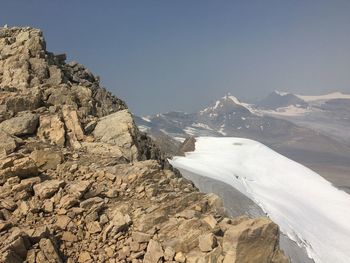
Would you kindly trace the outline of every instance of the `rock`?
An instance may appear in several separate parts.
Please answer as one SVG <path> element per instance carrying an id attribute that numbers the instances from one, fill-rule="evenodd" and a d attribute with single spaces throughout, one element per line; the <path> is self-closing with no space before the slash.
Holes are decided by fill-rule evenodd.
<path id="1" fill-rule="evenodd" d="M 149 234 L 135 231 L 132 232 L 132 237 L 135 242 L 142 243 L 146 243 L 153 237 Z"/>
<path id="2" fill-rule="evenodd" d="M 131 223 L 131 219 L 129 215 L 128 214 L 124 214 L 118 211 L 116 212 L 115 212 L 113 217 L 111 221 L 111 223 L 115 228 L 116 226 L 117 231 L 120 231 L 124 229 L 130 225 Z"/>
<path id="3" fill-rule="evenodd" d="M 62 163 L 63 159 L 63 157 L 61 153 L 47 149 L 45 150 L 36 150 L 32 152 L 30 156 L 35 162 L 37 166 L 38 167 L 43 170 L 54 169 L 56 168 L 58 164 Z"/>
<path id="4" fill-rule="evenodd" d="M 177 252 L 175 256 L 175 261 L 182 263 L 186 262 L 186 258 L 184 254 L 181 252 Z"/>
<path id="5" fill-rule="evenodd" d="M 120 147 L 116 145 L 112 145 L 104 143 L 96 142 L 88 142 L 84 141 L 86 142 L 82 142 L 82 147 L 84 147 L 88 153 L 98 155 L 103 155 L 119 158 L 123 157 L 123 153 Z"/>
<path id="6" fill-rule="evenodd" d="M 40 177 L 31 177 L 33 178 L 22 179 L 20 183 L 15 185 L 12 187 L 12 191 L 17 192 L 24 191 L 22 190 L 28 191 L 32 191 L 34 185 L 40 183 L 41 181 Z"/>
<path id="7" fill-rule="evenodd" d="M 245 220 L 238 224 L 230 227 L 225 233 L 223 239 L 223 251 L 227 254 L 225 258 L 224 262 L 238 262 L 265 263 L 271 262 L 272 257 L 279 240 L 279 233 L 278 226 L 269 219 L 267 218 L 258 218 L 254 219 Z"/>
<path id="8" fill-rule="evenodd" d="M 166 247 L 164 251 L 164 259 L 167 261 L 172 261 L 174 258 L 176 251 L 171 247 Z"/>
<path id="9" fill-rule="evenodd" d="M 16 177 L 16 176 L 22 179 L 29 177 L 36 176 L 38 175 L 38 169 L 35 163 L 32 159 L 28 157 L 23 157 L 25 158 L 10 158 L 0 161 L 0 184 L 3 184 L 7 179 L 12 177 Z"/>
<path id="10" fill-rule="evenodd" d="M 40 251 L 41 252 L 38 260 L 38 256 L 37 258 L 37 263 L 63 263 L 63 262 L 59 255 L 58 251 L 50 239 L 41 239 L 39 243 Z"/>
<path id="11" fill-rule="evenodd" d="M 54 115 L 44 116 L 40 116 L 40 126 L 39 126 L 37 134 L 40 139 L 49 141 L 51 143 L 55 144 L 59 146 L 64 146 L 65 144 L 65 134 L 64 123 L 62 122 L 60 117 L 56 114 Z"/>
<path id="12" fill-rule="evenodd" d="M 210 251 L 217 246 L 217 240 L 214 234 L 210 233 L 208 234 L 204 234 L 200 236 L 199 237 L 199 247 L 202 252 L 208 252 Z"/>
<path id="13" fill-rule="evenodd" d="M 64 121 L 67 129 L 67 134 L 69 138 L 70 142 L 71 145 L 75 147 L 79 145 L 78 141 L 82 141 L 84 139 L 84 135 L 76 110 L 72 110 L 69 106 L 64 106 L 62 110 L 63 116 Z"/>
<path id="14" fill-rule="evenodd" d="M 16 136 L 12 136 L 6 132 L 0 129 L 0 156 L 3 152 L 6 155 L 11 153 L 15 151 L 19 145 L 20 143 L 20 139 L 15 137 Z"/>
<path id="15" fill-rule="evenodd" d="M 125 157 L 130 160 L 137 160 L 139 156 L 138 155 L 138 151 L 135 140 L 136 134 L 137 129 L 135 125 L 131 115 L 128 110 L 123 110 L 112 114 L 100 119 L 97 124 L 93 132 L 94 137 L 103 142 L 109 144 L 118 146 L 122 152 Z"/>
<path id="16" fill-rule="evenodd" d="M 99 223 L 100 222 L 94 221 L 93 222 L 89 222 L 87 225 L 87 230 L 90 232 L 88 233 L 95 234 L 101 232 L 101 227 Z"/>
<path id="17" fill-rule="evenodd" d="M 89 253 L 85 251 L 83 252 L 81 252 L 79 256 L 78 261 L 79 263 L 83 263 L 90 262 L 92 259 Z"/>
<path id="18" fill-rule="evenodd" d="M 30 135 L 35 133 L 39 123 L 39 119 L 38 115 L 30 113 L 25 113 L 25 114 L 6 120 L 0 123 L 0 130 L 2 130 L 7 133 L 12 135 L 19 136 Z"/>
<path id="19" fill-rule="evenodd" d="M 146 254 L 145 254 L 143 262 L 146 263 L 158 263 L 158 262 L 163 256 L 163 251 L 162 247 L 160 243 L 154 240 L 150 240 L 150 241 L 148 244 Z"/>
<path id="20" fill-rule="evenodd" d="M 214 219 L 213 215 L 210 215 L 206 216 L 204 219 L 203 217 L 203 221 L 209 225 L 213 230 L 217 224 L 217 222 L 215 218 Z"/>
<path id="21" fill-rule="evenodd" d="M 33 188 L 36 196 L 37 195 L 40 199 L 44 199 L 52 197 L 59 189 L 65 185 L 65 182 L 62 180 L 57 180 L 53 179 L 55 180 L 48 180 L 38 184 L 36 184 Z"/>
<path id="22" fill-rule="evenodd" d="M 75 236 L 73 233 L 66 231 L 64 232 L 63 233 L 61 240 L 69 242 L 76 242 L 77 240 L 76 234 Z"/>

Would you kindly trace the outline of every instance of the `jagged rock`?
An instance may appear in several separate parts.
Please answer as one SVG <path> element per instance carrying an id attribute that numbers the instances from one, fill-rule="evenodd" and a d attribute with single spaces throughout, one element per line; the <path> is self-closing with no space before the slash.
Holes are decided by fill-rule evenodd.
<path id="1" fill-rule="evenodd" d="M 79 263 L 83 263 L 90 262 L 92 259 L 89 253 L 85 251 L 81 253 L 80 254 L 78 260 Z"/>
<path id="2" fill-rule="evenodd" d="M 0 156 L 3 152 L 4 155 L 14 152 L 19 145 L 20 143 L 20 139 L 15 137 L 16 136 L 12 136 L 6 132 L 0 129 Z"/>
<path id="3" fill-rule="evenodd" d="M 37 256 L 36 261 L 38 263 L 64 263 L 59 255 L 57 248 L 55 247 L 50 239 L 41 239 L 39 243 L 40 250 Z"/>
<path id="4" fill-rule="evenodd" d="M 158 261 L 164 256 L 162 247 L 160 243 L 154 240 L 150 240 L 148 244 L 146 254 L 145 254 L 143 262 L 148 263 L 158 263 Z"/>
<path id="5" fill-rule="evenodd" d="M 39 119 L 38 115 L 30 113 L 27 113 L 20 116 L 15 117 L 4 121 L 0 123 L 0 130 L 2 130 L 9 134 L 13 135 L 18 136 L 30 135 L 35 133 L 38 126 L 39 120 Z"/>
<path id="6" fill-rule="evenodd" d="M 29 177 L 36 176 L 38 175 L 38 169 L 35 163 L 31 158 L 27 157 L 17 159 L 16 157 L 14 158 L 11 157 L 4 160 L 0 161 L 0 184 L 4 183 L 8 178 L 12 177 L 16 177 L 16 176 L 22 179 Z"/>
<path id="7" fill-rule="evenodd" d="M 54 115 L 44 116 L 40 116 L 40 126 L 39 126 L 37 134 L 40 139 L 45 140 L 46 140 L 59 146 L 64 146 L 65 144 L 65 132 L 64 123 L 62 122 L 60 117 L 56 114 Z"/>
<path id="8" fill-rule="evenodd" d="M 40 199 L 44 199 L 49 198 L 55 194 L 59 189 L 65 185 L 65 182 L 62 180 L 48 180 L 41 183 L 34 185 L 33 190 L 34 188 L 35 195 L 39 197 Z"/>
<path id="9" fill-rule="evenodd" d="M 172 261 L 174 258 L 176 251 L 171 247 L 166 247 L 164 251 L 164 259 L 168 261 Z"/>
<path id="10" fill-rule="evenodd" d="M 227 254 L 225 258 L 224 262 L 256 262 L 265 263 L 271 262 L 276 247 L 279 239 L 279 233 L 278 226 L 270 220 L 266 218 L 259 218 L 255 219 L 251 219 L 245 220 L 238 224 L 230 227 L 225 233 L 223 239 L 223 251 Z"/>
<path id="11" fill-rule="evenodd" d="M 208 234 L 204 234 L 200 236 L 199 237 L 199 246 L 200 250 L 204 252 L 208 252 L 210 251 L 217 246 L 217 240 L 214 234 L 210 233 Z"/>
<path id="12" fill-rule="evenodd" d="M 118 146 L 122 152 L 124 156 L 130 160 L 137 160 L 139 156 L 138 155 L 138 150 L 135 141 L 136 131 L 137 129 L 135 125 L 131 115 L 128 110 L 123 110 L 107 116 L 100 119 L 97 124 L 93 132 L 94 137 L 103 142 L 109 144 Z"/>
<path id="13" fill-rule="evenodd" d="M 94 221 L 93 222 L 89 222 L 87 225 L 87 230 L 88 228 L 89 233 L 93 234 L 101 232 L 101 227 L 99 223 L 100 222 Z"/>
<path id="14" fill-rule="evenodd" d="M 12 187 L 12 191 L 17 192 L 23 191 L 24 190 L 28 191 L 32 191 L 34 185 L 41 182 L 41 181 L 40 177 L 31 177 L 33 178 L 22 179 L 20 183 L 15 185 Z"/>
<path id="15" fill-rule="evenodd" d="M 140 232 L 136 231 L 133 231 L 132 233 L 132 237 L 135 242 L 141 243 L 145 243 L 149 241 L 152 237 L 150 234 Z"/>
<path id="16" fill-rule="evenodd" d="M 47 149 L 45 150 L 36 150 L 32 152 L 30 156 L 35 162 L 37 166 L 38 167 L 43 170 L 54 169 L 63 161 L 63 157 L 61 153 L 59 152 Z"/>
<path id="17" fill-rule="evenodd" d="M 67 135 L 69 139 L 70 143 L 73 147 L 80 147 L 80 145 L 79 141 L 82 141 L 84 138 L 84 134 L 76 111 L 71 109 L 67 106 L 64 106 L 62 110 L 63 116 L 64 121 L 67 129 Z"/>

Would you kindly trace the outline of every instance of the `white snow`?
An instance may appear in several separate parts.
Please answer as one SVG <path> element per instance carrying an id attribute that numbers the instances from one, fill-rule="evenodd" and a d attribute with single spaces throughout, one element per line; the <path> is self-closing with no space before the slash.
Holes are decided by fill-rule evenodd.
<path id="1" fill-rule="evenodd" d="M 310 112 L 312 110 L 309 108 L 305 108 L 299 107 L 292 105 L 290 105 L 286 107 L 282 107 L 275 109 L 277 110 L 261 110 L 261 114 L 262 113 L 269 115 L 273 115 L 288 116 L 300 116 Z"/>
<path id="2" fill-rule="evenodd" d="M 327 263 L 331 262 L 342 263 L 350 263 L 350 195 L 334 187 L 327 181 L 311 170 L 281 155 L 267 147 L 255 141 L 241 138 L 232 138 L 198 137 L 196 144 L 196 150 L 183 157 L 175 157 L 170 163 L 177 168 L 182 168 L 200 175 L 219 180 L 231 185 L 256 202 L 267 213 L 270 218 L 280 226 L 281 231 L 297 242 L 301 246 L 305 247 L 310 257 L 314 259 L 316 263 Z"/>
<path id="3" fill-rule="evenodd" d="M 148 132 L 146 131 L 150 130 L 150 127 L 145 126 L 143 125 L 139 125 L 138 127 L 140 131 L 144 132 Z"/>
<path id="4" fill-rule="evenodd" d="M 313 96 L 295 95 L 298 97 L 302 99 L 307 102 L 317 101 L 324 100 L 341 99 L 350 99 L 350 94 L 346 94 L 339 92 L 334 92 L 325 95 Z"/>
<path id="5" fill-rule="evenodd" d="M 273 92 L 281 96 L 285 96 L 291 93 L 280 91 L 276 90 Z"/>
<path id="6" fill-rule="evenodd" d="M 148 116 L 146 117 L 142 117 L 143 120 L 147 122 L 151 122 L 150 117 Z"/>
<path id="7" fill-rule="evenodd" d="M 208 124 L 198 123 L 194 123 L 190 126 L 197 128 L 201 128 L 203 129 L 214 130 L 207 125 Z"/>

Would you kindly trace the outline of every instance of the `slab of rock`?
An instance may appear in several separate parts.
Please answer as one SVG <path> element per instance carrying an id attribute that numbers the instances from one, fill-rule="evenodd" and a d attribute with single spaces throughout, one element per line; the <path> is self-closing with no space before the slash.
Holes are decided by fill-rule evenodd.
<path id="1" fill-rule="evenodd" d="M 207 233 L 209 234 L 204 234 L 200 236 L 199 237 L 199 247 L 202 252 L 208 252 L 215 248 L 217 245 L 217 240 L 213 233 Z"/>
<path id="2" fill-rule="evenodd" d="M 45 115 L 40 116 L 40 126 L 39 126 L 37 134 L 40 139 L 45 141 L 49 141 L 50 143 L 55 144 L 59 146 L 64 146 L 65 144 L 65 131 L 64 124 L 58 114 L 54 114 L 54 115 L 45 116 Z"/>
<path id="3" fill-rule="evenodd" d="M 15 117 L 4 121 L 0 123 L 0 130 L 2 130 L 9 134 L 13 135 L 18 136 L 30 135 L 35 133 L 39 123 L 39 117 L 37 114 L 27 113 L 20 116 Z"/>
<path id="4" fill-rule="evenodd" d="M 37 195 L 40 199 L 44 199 L 52 197 L 59 189 L 65 185 L 65 181 L 61 180 L 57 180 L 55 179 L 53 180 L 48 180 L 41 183 L 37 184 L 33 187 L 36 197 Z"/>
<path id="5" fill-rule="evenodd" d="M 20 139 L 14 136 L 12 136 L 8 133 L 0 129 L 0 156 L 2 153 L 6 155 L 11 153 L 14 152 L 19 145 L 20 143 Z"/>
<path id="6" fill-rule="evenodd" d="M 238 224 L 230 227 L 225 233 L 223 239 L 223 250 L 226 254 L 224 262 L 240 262 L 263 263 L 271 262 L 275 250 L 278 245 L 279 239 L 279 231 L 278 226 L 269 219 L 261 217 L 260 218 L 244 220 Z"/>
<path id="7" fill-rule="evenodd" d="M 37 166 L 42 170 L 54 169 L 56 168 L 58 164 L 62 163 L 63 159 L 63 157 L 62 153 L 48 149 L 44 150 L 36 150 L 31 153 L 30 157 L 35 161 Z"/>
<path id="8" fill-rule="evenodd" d="M 84 135 L 76 110 L 74 110 L 67 106 L 64 106 L 62 110 L 64 122 L 67 129 L 67 134 L 71 145 L 75 147 L 79 147 L 80 146 L 79 141 L 81 141 L 84 139 Z"/>
<path id="9" fill-rule="evenodd" d="M 154 240 L 150 240 L 148 244 L 146 254 L 145 254 L 143 262 L 146 263 L 158 263 L 159 261 L 164 255 L 162 247 L 160 243 Z"/>
<path id="10" fill-rule="evenodd" d="M 97 124 L 93 132 L 94 137 L 102 142 L 118 146 L 123 153 L 126 158 L 130 160 L 138 160 L 138 151 L 135 140 L 136 136 L 137 129 L 132 117 L 132 116 L 128 110 L 122 110 L 115 113 L 109 115 L 100 119 Z"/>
<path id="11" fill-rule="evenodd" d="M 39 263 L 63 263 L 63 261 L 60 257 L 57 248 L 55 247 L 50 239 L 41 239 L 39 243 L 40 251 L 36 259 L 36 262 Z"/>
<path id="12" fill-rule="evenodd" d="M 12 177 L 16 177 L 16 176 L 22 179 L 29 177 L 37 176 L 39 172 L 38 173 L 38 168 L 35 163 L 31 158 L 27 157 L 17 159 L 17 157 L 13 157 L 0 161 L 0 184 L 3 184 L 8 178 Z"/>

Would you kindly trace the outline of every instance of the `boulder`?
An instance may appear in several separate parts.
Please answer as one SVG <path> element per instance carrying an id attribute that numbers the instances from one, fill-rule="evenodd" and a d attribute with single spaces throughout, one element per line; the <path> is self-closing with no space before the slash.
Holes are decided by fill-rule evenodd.
<path id="1" fill-rule="evenodd" d="M 54 245 L 50 239 L 41 239 L 39 243 L 40 251 L 37 256 L 36 261 L 38 263 L 63 263 L 63 261 L 59 255 L 57 248 Z"/>
<path id="2" fill-rule="evenodd" d="M 30 177 L 33 177 L 38 175 L 38 168 L 35 163 L 31 158 L 27 157 L 17 159 L 16 157 L 13 157 L 0 161 L 0 184 L 3 184 L 8 178 L 12 177 L 16 177 L 16 176 L 22 179 Z"/>
<path id="3" fill-rule="evenodd" d="M 224 262 L 236 262 L 265 263 L 270 263 L 273 257 L 274 253 L 279 241 L 279 231 L 278 226 L 269 219 L 261 217 L 262 218 L 248 219 L 243 221 L 236 225 L 232 225 L 225 233 L 223 237 L 223 250 L 226 254 Z"/>
<path id="4" fill-rule="evenodd" d="M 0 130 L 0 155 L 3 154 L 7 155 L 15 151 L 17 147 L 18 147 L 20 143 L 20 139 L 15 137 L 16 136 L 12 136 L 6 132 L 2 130 Z"/>
<path id="5" fill-rule="evenodd" d="M 53 179 L 55 180 L 48 180 L 38 184 L 34 185 L 33 190 L 34 188 L 35 195 L 39 197 L 40 199 L 44 199 L 52 197 L 59 189 L 65 185 L 65 182 L 62 180 L 57 180 Z"/>
<path id="6" fill-rule="evenodd" d="M 97 124 L 93 132 L 94 137 L 100 141 L 109 144 L 118 146 L 122 152 L 125 157 L 130 160 L 138 160 L 138 151 L 135 140 L 137 131 L 137 129 L 134 123 L 132 116 L 128 110 L 122 110 L 115 113 L 109 115 L 100 119 Z"/>
<path id="7" fill-rule="evenodd" d="M 38 167 L 42 170 L 54 169 L 63 161 L 63 157 L 62 153 L 48 149 L 44 149 L 46 150 L 36 150 L 32 152 L 30 156 L 35 162 Z"/>
<path id="8" fill-rule="evenodd" d="M 35 133 L 39 123 L 39 116 L 36 114 L 29 113 L 25 113 L 25 114 L 6 120 L 0 123 L 0 130 L 2 130 L 9 134 L 13 135 L 18 136 L 30 135 Z"/>
<path id="9" fill-rule="evenodd" d="M 48 141 L 59 146 L 64 146 L 65 144 L 65 131 L 64 124 L 59 116 L 60 115 L 55 114 L 54 115 L 50 115 L 46 116 L 44 115 L 40 116 L 40 126 L 39 126 L 37 134 L 39 138 L 45 141 Z"/>
<path id="10" fill-rule="evenodd" d="M 204 234 L 200 236 L 199 237 L 199 247 L 202 252 L 208 252 L 215 248 L 217 245 L 217 240 L 213 233 L 207 233 L 209 234 Z"/>
<path id="11" fill-rule="evenodd" d="M 143 262 L 146 263 L 158 263 L 159 261 L 164 255 L 162 247 L 160 243 L 154 240 L 150 240 L 148 244 L 146 254 L 145 254 Z"/>

